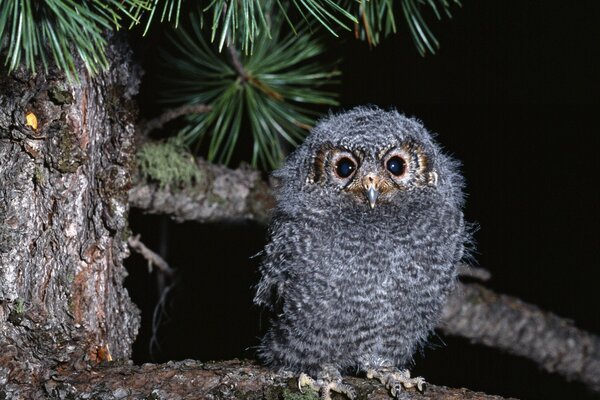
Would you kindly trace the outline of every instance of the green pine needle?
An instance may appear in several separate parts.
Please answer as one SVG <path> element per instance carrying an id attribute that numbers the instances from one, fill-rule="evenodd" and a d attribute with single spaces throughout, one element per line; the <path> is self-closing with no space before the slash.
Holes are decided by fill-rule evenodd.
<path id="1" fill-rule="evenodd" d="M 324 49 L 303 27 L 296 35 L 292 33 L 285 35 L 280 34 L 282 20 L 272 16 L 271 37 L 264 34 L 254 39 L 252 55 L 240 54 L 231 47 L 220 53 L 205 41 L 197 20 L 192 19 L 191 29 L 179 28 L 171 38 L 171 47 L 162 51 L 163 63 L 168 70 L 164 74 L 165 88 L 162 101 L 174 104 L 208 104 L 212 106 L 212 112 L 188 116 L 188 126 L 180 133 L 186 142 L 199 144 L 204 141 L 209 161 L 229 163 L 239 138 L 249 126 L 253 139 L 251 165 L 276 168 L 284 157 L 284 143 L 295 145 L 300 142 L 314 122 L 316 115 L 307 105 L 336 105 L 335 94 L 321 89 L 326 85 L 338 82 L 334 79 L 340 74 L 329 66 L 323 67 L 315 62 L 315 58 L 323 53 Z"/>
<path id="2" fill-rule="evenodd" d="M 75 54 L 79 56 L 88 72 L 94 74 L 107 67 L 105 31 L 119 28 L 122 15 L 127 15 L 127 9 L 141 0 L 95 0 L 91 1 L 61 0 L 2 0 L 0 4 L 0 36 L 7 44 L 5 64 L 11 72 L 21 64 L 34 73 L 40 64 L 46 72 L 51 59 L 72 80 L 77 80 Z"/>
<path id="3" fill-rule="evenodd" d="M 11 72 L 21 64 L 34 73 L 40 64 L 46 72 L 51 60 L 72 79 L 76 79 L 76 53 L 82 61 L 89 74 L 95 74 L 107 67 L 105 34 L 109 31 L 119 29 L 125 24 L 124 19 L 132 26 L 145 21 L 144 35 L 148 31 L 153 21 L 171 21 L 177 27 L 184 0 L 0 0 L 0 37 L 5 55 L 5 64 Z M 316 22 L 336 36 L 338 28 L 349 30 L 354 23 L 357 36 L 373 45 L 377 45 L 383 37 L 396 32 L 396 15 L 402 13 L 418 51 L 423 55 L 429 52 L 434 53 L 440 45 L 423 17 L 423 7 L 431 9 L 437 19 L 441 19 L 444 14 L 449 17 L 451 4 L 461 5 L 460 0 L 238 0 L 211 0 L 203 3 L 203 11 L 198 24 L 203 27 L 205 14 L 210 21 L 211 41 L 217 42 L 220 51 L 232 43 L 237 44 L 245 54 L 251 54 L 259 37 L 270 36 L 269 22 L 271 18 L 284 19 L 296 34 L 298 23 L 287 14 L 290 8 L 295 9 L 308 26 Z"/>
<path id="4" fill-rule="evenodd" d="M 143 34 L 145 36 L 150 28 L 150 27 L 155 19 L 156 14 L 160 13 L 160 22 L 168 21 L 173 23 L 177 29 L 179 21 L 182 4 L 182 0 L 138 0 L 130 2 L 130 7 L 125 11 L 132 21 L 131 26 L 141 23 L 142 19 L 146 17 L 146 25 Z"/>
<path id="5" fill-rule="evenodd" d="M 299 24 L 293 21 L 288 14 L 291 6 L 297 10 L 306 22 L 316 21 L 337 37 L 336 26 L 349 31 L 352 24 L 357 22 L 354 16 L 346 9 L 333 0 L 220 0 L 211 0 L 203 9 L 202 21 L 204 21 L 204 15 L 208 14 L 211 21 L 211 41 L 217 41 L 220 50 L 232 43 L 240 43 L 242 51 L 248 54 L 252 52 L 254 40 L 264 32 L 269 36 L 268 18 L 275 13 L 284 19 L 295 32 Z"/>
<path id="6" fill-rule="evenodd" d="M 396 21 L 395 12 L 401 11 L 403 15 L 414 43 L 419 53 L 423 56 L 428 52 L 434 54 L 439 47 L 439 43 L 427 24 L 423 15 L 423 6 L 430 8 L 438 20 L 442 19 L 442 13 L 451 18 L 450 4 L 462 5 L 459 0 L 363 0 L 358 2 L 350 0 L 344 4 L 349 9 L 354 9 L 359 22 L 356 28 L 357 37 L 368 42 L 372 46 L 378 45 L 382 38 L 396 32 Z"/>
<path id="7" fill-rule="evenodd" d="M 450 8 L 451 0 L 402 0 L 402 10 L 411 35 L 419 53 L 423 56 L 428 52 L 434 54 L 439 47 L 439 43 L 435 36 L 430 29 L 423 16 L 421 7 L 426 4 L 434 13 L 439 21 L 442 17 L 439 9 L 440 7 L 447 17 L 451 17 Z M 452 0 L 452 3 L 461 6 L 460 0 Z"/>

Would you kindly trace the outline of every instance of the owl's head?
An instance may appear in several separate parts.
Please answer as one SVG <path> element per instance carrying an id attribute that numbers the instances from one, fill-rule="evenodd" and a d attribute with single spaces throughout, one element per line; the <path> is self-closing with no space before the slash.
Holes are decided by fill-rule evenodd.
<path id="1" fill-rule="evenodd" d="M 306 140 L 290 157 L 282 169 L 274 174 L 281 180 L 281 195 L 295 202 L 291 196 L 298 196 L 301 191 L 310 197 L 314 197 L 313 201 L 327 200 L 329 204 L 334 200 L 343 204 L 371 209 L 386 207 L 405 201 L 416 194 L 436 193 L 458 206 L 462 201 L 462 183 L 458 170 L 458 163 L 443 154 L 430 133 L 418 121 L 404 116 L 395 111 L 385 111 L 375 107 L 358 107 L 347 112 L 331 116 L 318 123 Z"/>

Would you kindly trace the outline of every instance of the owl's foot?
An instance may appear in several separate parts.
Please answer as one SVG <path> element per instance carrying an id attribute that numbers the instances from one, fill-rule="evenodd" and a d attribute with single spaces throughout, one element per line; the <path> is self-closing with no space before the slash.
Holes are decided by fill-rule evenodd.
<path id="1" fill-rule="evenodd" d="M 369 369 L 367 372 L 367 379 L 376 379 L 386 386 L 386 387 L 394 398 L 398 398 L 403 387 L 406 388 L 416 387 L 418 391 L 423 392 L 425 387 L 425 379 L 421 377 L 417 377 L 411 378 L 409 369 L 399 370 L 396 368 L 385 367 L 380 369 Z"/>
<path id="2" fill-rule="evenodd" d="M 320 400 L 331 400 L 331 392 L 335 392 L 346 395 L 351 400 L 355 399 L 355 390 L 350 386 L 343 383 L 339 371 L 333 367 L 329 367 L 327 366 L 320 372 L 316 380 L 304 373 L 301 373 L 298 379 L 298 386 L 300 391 L 303 392 L 303 387 L 308 387 L 319 393 Z"/>

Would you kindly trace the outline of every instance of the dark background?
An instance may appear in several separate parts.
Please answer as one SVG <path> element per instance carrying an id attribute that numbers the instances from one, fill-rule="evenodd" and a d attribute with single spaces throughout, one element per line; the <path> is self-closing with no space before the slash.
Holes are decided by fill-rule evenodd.
<path id="1" fill-rule="evenodd" d="M 431 25 L 442 46 L 436 55 L 419 56 L 405 26 L 374 49 L 349 37 L 340 42 L 330 38 L 330 55 L 342 57 L 341 109 L 367 103 L 396 108 L 423 121 L 449 152 L 462 161 L 467 182 L 467 220 L 478 223 L 476 261 L 494 275 L 488 286 L 573 320 L 578 327 L 600 335 L 599 269 L 600 265 L 599 239 L 598 140 L 598 36 L 592 29 L 598 14 L 592 8 L 593 2 L 533 1 L 468 1 L 453 9 L 453 17 Z M 160 349 L 152 358 L 148 352 L 153 308 L 157 300 L 156 283 L 140 256 L 133 255 L 127 262 L 130 275 L 126 282 L 133 298 L 142 310 L 142 330 L 133 350 L 135 362 L 190 358 L 203 360 L 251 357 L 262 331 L 259 310 L 252 306 L 252 286 L 257 280 L 257 259 L 249 259 L 264 246 L 265 229 L 252 223 L 232 226 L 171 223 L 165 217 L 143 215 L 134 210 L 131 219 L 133 232 L 140 233 L 146 244 L 155 249 L 163 248 L 171 265 L 178 270 L 177 284 L 168 298 L 165 318 L 159 332 Z M 438 337 L 417 361 L 414 371 L 433 383 L 484 391 L 488 393 L 532 399 L 569 398 L 598 398 L 581 386 L 541 371 L 531 362 L 483 347 L 471 345 L 461 338 Z M 142 89 L 142 115 L 151 111 L 148 82 Z M 141 62 L 148 61 L 146 44 L 136 44 Z M 147 63 L 148 78 L 152 78 L 153 66 Z"/>

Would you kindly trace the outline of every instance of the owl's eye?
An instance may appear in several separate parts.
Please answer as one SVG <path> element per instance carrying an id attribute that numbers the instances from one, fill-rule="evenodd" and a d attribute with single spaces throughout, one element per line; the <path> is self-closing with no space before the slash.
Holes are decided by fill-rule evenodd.
<path id="1" fill-rule="evenodd" d="M 396 176 L 400 176 L 403 175 L 406 169 L 406 162 L 402 158 L 398 156 L 393 156 L 395 157 L 392 157 L 387 161 L 386 166 L 389 172 Z"/>
<path id="2" fill-rule="evenodd" d="M 356 164 L 350 159 L 346 157 L 345 157 L 336 162 L 336 167 L 335 165 L 337 175 L 342 178 L 346 178 L 352 175 L 356 168 Z"/>

